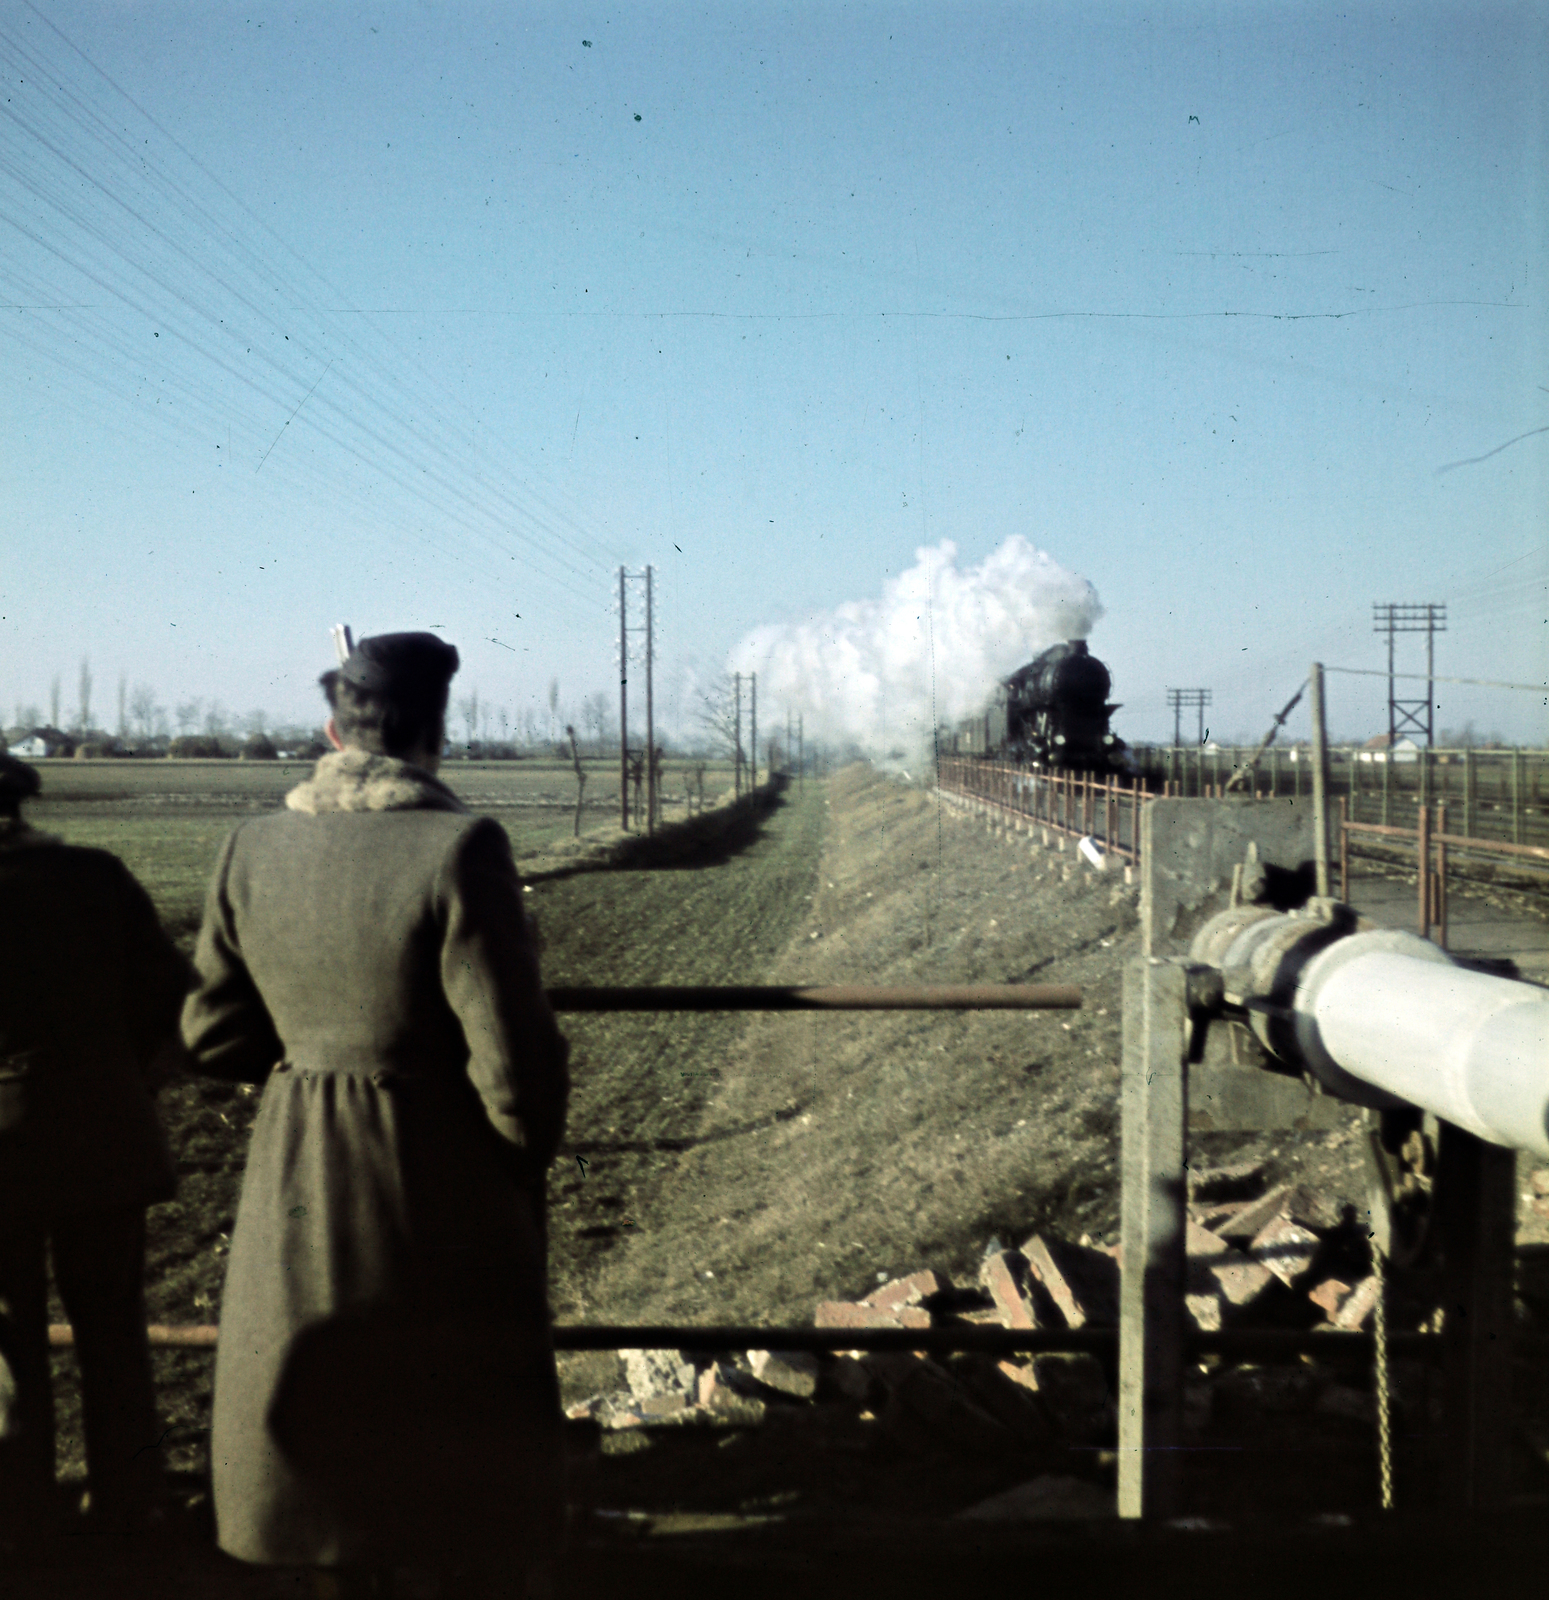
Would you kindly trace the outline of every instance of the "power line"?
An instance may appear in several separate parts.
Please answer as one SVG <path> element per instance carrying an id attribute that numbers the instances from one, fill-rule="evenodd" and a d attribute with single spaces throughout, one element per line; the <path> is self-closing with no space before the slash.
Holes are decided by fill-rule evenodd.
<path id="1" fill-rule="evenodd" d="M 607 547 L 527 482 L 508 490 L 502 465 L 422 392 L 428 375 L 388 339 L 397 359 L 387 364 L 372 347 L 343 332 L 252 238 L 253 224 L 336 298 L 339 292 L 29 1 L 29 10 L 99 79 L 237 209 L 237 220 L 222 219 L 195 191 L 160 165 L 157 149 L 137 149 L 80 90 L 20 41 L 0 31 L 0 52 L 23 65 L 32 98 L 0 109 L 27 137 L 19 159 L 0 161 L 0 169 L 43 210 L 30 220 L 0 214 L 32 242 L 182 343 L 191 354 L 288 413 L 313 379 L 291 370 L 291 358 L 339 362 L 341 345 L 358 359 L 340 367 L 337 396 L 308 407 L 309 428 L 369 469 L 380 473 L 479 540 L 500 548 L 513 537 L 538 558 L 537 570 L 557 588 L 594 604 L 560 575 L 592 579 L 572 558 L 601 562 Z M 89 334 L 85 362 L 112 362 L 118 340 L 76 315 L 65 317 Z M 51 287 L 16 300 L 61 307 L 61 314 L 93 309 Z M 250 356 L 293 391 L 287 399 L 252 379 Z M 100 154 L 97 170 L 61 142 L 68 134 Z M 266 348 L 287 319 L 295 339 L 284 352 Z M 134 283 L 171 302 L 173 314 L 146 301 Z M 379 450 L 400 461 L 410 477 L 384 470 Z M 244 357 L 236 367 L 197 328 Z M 137 189 L 151 196 L 152 205 L 134 205 L 127 197 Z M 47 358 L 58 359 L 59 350 L 23 340 Z M 104 373 L 86 374 L 111 394 L 114 386 Z M 115 259 L 132 274 L 128 282 L 106 264 Z M 363 412 L 380 414 L 387 431 L 366 422 Z M 86 201 L 94 194 L 107 209 L 95 214 Z M 178 223 L 191 230 L 186 239 L 170 231 Z M 99 174 L 114 178 L 123 193 L 114 192 Z M 326 348 L 314 349 L 319 324 Z M 435 473 L 424 466 L 427 459 L 443 464 Z M 106 252 L 94 267 L 91 250 Z M 82 363 L 60 363 L 79 374 Z M 30 121 L 22 106 L 44 118 Z"/>
<path id="2" fill-rule="evenodd" d="M 1527 684 L 1420 673 L 1387 672 L 1381 669 L 1362 669 L 1334 666 L 1325 666 L 1324 671 L 1353 675 L 1363 675 L 1422 681 L 1543 693 L 1549 684 Z"/>

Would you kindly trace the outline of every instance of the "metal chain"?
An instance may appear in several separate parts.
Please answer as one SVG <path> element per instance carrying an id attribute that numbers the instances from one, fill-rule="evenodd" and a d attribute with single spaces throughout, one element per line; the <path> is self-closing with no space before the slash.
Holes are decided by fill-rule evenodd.
<path id="1" fill-rule="evenodd" d="M 1385 1255 L 1374 1236 L 1371 1241 L 1371 1263 L 1377 1286 L 1374 1308 L 1374 1349 L 1381 1508 L 1389 1512 L 1393 1507 L 1391 1411 L 1387 1333 Z"/>

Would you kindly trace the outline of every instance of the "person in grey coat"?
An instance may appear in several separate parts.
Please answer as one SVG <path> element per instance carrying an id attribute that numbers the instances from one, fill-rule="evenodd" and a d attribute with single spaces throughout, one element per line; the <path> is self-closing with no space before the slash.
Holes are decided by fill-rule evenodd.
<path id="1" fill-rule="evenodd" d="M 147 1527 L 158 1510 L 162 1473 L 143 1291 L 147 1207 L 174 1194 L 175 1167 L 154 1107 L 153 1092 L 175 1056 L 178 1014 L 191 974 L 160 924 L 149 897 L 122 862 L 106 851 L 68 845 L 25 824 L 20 804 L 41 786 L 36 768 L 0 754 L 0 1543 L 22 1543 L 53 1530 L 55 1437 L 47 1332 L 47 1256 L 71 1324 L 80 1368 L 92 1525 L 119 1532 Z"/>
<path id="2" fill-rule="evenodd" d="M 333 712 L 327 731 L 335 747 L 276 812 L 240 825 L 219 853 L 196 952 L 197 986 L 184 1005 L 183 1036 L 199 1070 L 262 1084 L 220 1313 L 211 1449 L 218 1544 L 244 1561 L 333 1569 L 323 1593 L 391 1566 L 517 1565 L 554 1549 L 561 1515 L 560 1418 L 546 1295 L 543 1180 L 560 1140 L 568 1090 L 567 1051 L 545 996 L 509 842 L 496 821 L 474 817 L 436 777 L 455 650 L 427 633 L 366 638 L 322 683 Z"/>

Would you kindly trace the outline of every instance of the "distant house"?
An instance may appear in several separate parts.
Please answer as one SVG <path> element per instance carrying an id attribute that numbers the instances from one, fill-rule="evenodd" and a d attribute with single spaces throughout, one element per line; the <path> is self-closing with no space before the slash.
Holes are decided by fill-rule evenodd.
<path id="1" fill-rule="evenodd" d="M 1394 764 L 1414 764 L 1419 758 L 1419 746 L 1410 738 L 1406 736 L 1390 743 L 1390 735 L 1382 733 L 1367 741 L 1357 754 L 1357 758 L 1361 763 L 1384 764 L 1390 761 Z"/>
<path id="2" fill-rule="evenodd" d="M 48 729 L 35 729 L 24 737 L 10 743 L 10 753 L 20 759 L 29 760 L 72 755 L 74 748 L 73 741 L 56 730 Z"/>

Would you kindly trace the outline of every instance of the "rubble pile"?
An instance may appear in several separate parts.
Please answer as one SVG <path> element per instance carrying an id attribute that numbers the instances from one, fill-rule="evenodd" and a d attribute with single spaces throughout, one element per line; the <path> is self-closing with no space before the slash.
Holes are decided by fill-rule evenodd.
<path id="1" fill-rule="evenodd" d="M 1114 1358 L 1072 1352 L 1003 1359 L 977 1353 L 863 1352 L 815 1355 L 769 1349 L 696 1356 L 672 1351 L 621 1351 L 626 1387 L 571 1405 L 567 1414 L 611 1430 L 691 1425 L 752 1428 L 776 1411 L 845 1409 L 893 1447 L 940 1447 L 1026 1460 L 1028 1453 L 1080 1450 L 1098 1467 L 1117 1439 Z M 1356 1329 L 1370 1322 L 1378 1283 L 1365 1272 L 1365 1243 L 1354 1212 L 1301 1185 L 1267 1186 L 1263 1167 L 1243 1165 L 1192 1173 L 1188 1215 L 1188 1311 L 1201 1329 L 1259 1326 Z M 814 1324 L 823 1329 L 923 1329 L 962 1324 L 1051 1331 L 1117 1327 L 1119 1307 L 1119 1248 L 1035 1233 L 1013 1248 L 989 1240 L 973 1284 L 955 1284 L 942 1272 L 928 1268 L 888 1280 L 858 1299 L 817 1303 Z M 1205 1362 L 1190 1375 L 1186 1413 L 1196 1433 L 1221 1416 L 1292 1410 L 1365 1423 L 1372 1413 L 1369 1395 L 1338 1383 L 1315 1364 L 1279 1369 Z M 1056 1474 L 1038 1480 L 1045 1489 L 972 1508 L 976 1516 L 1025 1515 L 1033 1505 L 1091 1507 L 1090 1494 Z"/>

